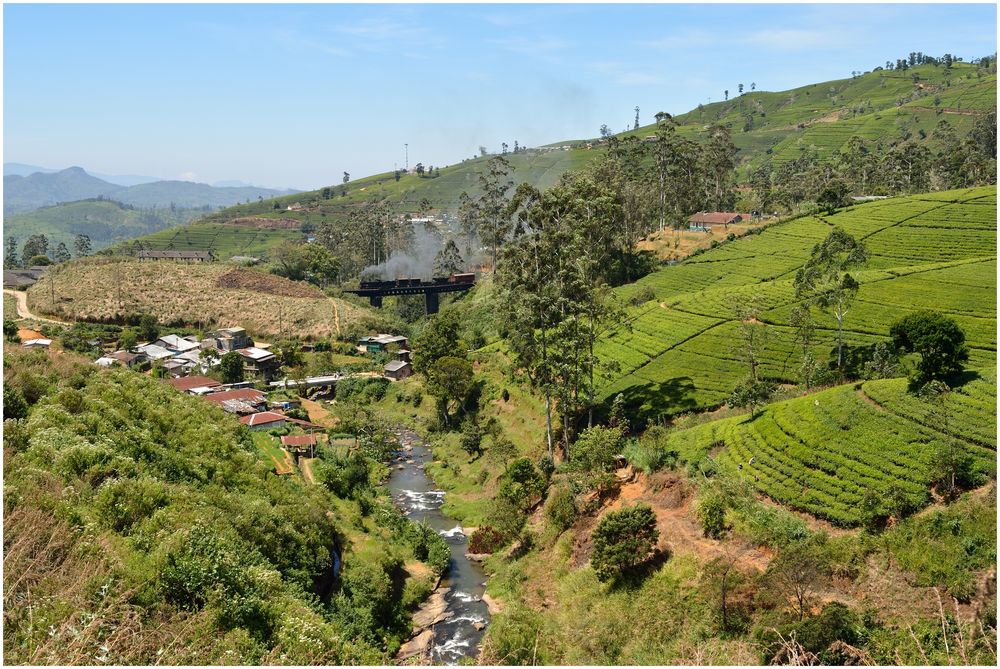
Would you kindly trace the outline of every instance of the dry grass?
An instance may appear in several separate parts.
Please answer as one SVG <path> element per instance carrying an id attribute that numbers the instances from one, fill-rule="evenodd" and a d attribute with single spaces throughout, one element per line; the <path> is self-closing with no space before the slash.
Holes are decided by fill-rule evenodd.
<path id="1" fill-rule="evenodd" d="M 637 244 L 637 248 L 642 251 L 653 251 L 659 260 L 679 260 L 689 256 L 697 249 L 709 249 L 713 240 L 720 243 L 725 241 L 728 234 L 732 233 L 739 237 L 760 226 L 764 223 L 751 224 L 731 224 L 726 228 L 714 226 L 710 232 L 668 229 L 661 232 L 654 232 Z"/>
<path id="2" fill-rule="evenodd" d="M 252 334 L 267 337 L 328 338 L 338 334 L 333 311 L 336 305 L 342 327 L 367 315 L 366 309 L 335 298 L 327 298 L 312 287 L 254 270 L 241 270 L 234 276 L 232 266 L 222 264 L 190 265 L 167 262 L 143 262 L 123 259 L 92 258 L 63 265 L 54 274 L 55 300 L 53 304 L 47 280 L 28 291 L 28 302 L 31 310 L 67 319 L 109 322 L 119 321 L 128 314 L 147 313 L 154 315 L 162 324 L 210 327 L 243 326 Z M 220 282 L 233 283 L 236 287 L 219 287 Z"/>

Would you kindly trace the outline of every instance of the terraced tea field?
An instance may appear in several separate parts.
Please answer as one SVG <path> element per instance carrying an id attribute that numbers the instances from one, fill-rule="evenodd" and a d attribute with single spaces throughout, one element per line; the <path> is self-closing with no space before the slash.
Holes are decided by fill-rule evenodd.
<path id="1" fill-rule="evenodd" d="M 602 339 L 597 352 L 606 365 L 599 396 L 607 402 L 620 392 L 642 420 L 721 405 L 746 370 L 735 348 L 737 329 L 732 305 L 755 297 L 762 307 L 761 320 L 772 326 L 770 342 L 762 354 L 762 374 L 778 381 L 793 383 L 799 362 L 788 317 L 795 304 L 793 277 L 813 248 L 836 224 L 864 241 L 872 256 L 869 265 L 856 275 L 863 286 L 845 321 L 845 343 L 858 347 L 886 339 L 890 323 L 909 312 L 929 308 L 948 314 L 962 326 L 971 350 L 970 366 L 989 367 L 996 363 L 996 187 L 987 187 L 891 199 L 854 206 L 829 217 L 804 217 L 771 226 L 757 234 L 730 242 L 676 265 L 669 266 L 617 291 L 626 301 L 648 287 L 656 298 L 629 309 L 630 326 Z M 818 329 L 812 353 L 825 360 L 836 343 L 836 323 L 830 315 L 814 310 Z"/>
<path id="2" fill-rule="evenodd" d="M 929 501 L 932 453 L 943 440 L 956 440 L 973 456 L 975 469 L 984 475 L 996 475 L 996 433 L 993 429 L 996 404 L 996 377 L 993 369 L 966 375 L 972 378 L 951 393 L 947 402 L 949 418 L 946 429 L 932 414 L 930 404 L 907 393 L 905 379 L 871 381 L 857 387 L 851 384 L 768 406 L 753 420 L 744 415 L 717 421 L 673 433 L 668 442 L 686 461 L 696 462 L 712 454 L 720 467 L 744 479 L 774 500 L 846 527 L 861 522 L 859 506 L 868 490 L 883 498 L 893 490 L 902 492 L 920 506 Z"/>

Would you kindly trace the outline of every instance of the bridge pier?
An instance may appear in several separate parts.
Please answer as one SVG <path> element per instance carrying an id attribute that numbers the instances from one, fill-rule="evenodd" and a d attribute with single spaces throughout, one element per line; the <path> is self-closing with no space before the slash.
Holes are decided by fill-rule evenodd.
<path id="1" fill-rule="evenodd" d="M 369 298 L 371 306 L 379 309 L 382 305 L 382 300 L 383 302 L 382 296 L 378 295 L 371 295 Z"/>
<path id="2" fill-rule="evenodd" d="M 428 315 L 437 313 L 439 310 L 439 293 L 429 291 L 425 293 L 425 313 Z"/>

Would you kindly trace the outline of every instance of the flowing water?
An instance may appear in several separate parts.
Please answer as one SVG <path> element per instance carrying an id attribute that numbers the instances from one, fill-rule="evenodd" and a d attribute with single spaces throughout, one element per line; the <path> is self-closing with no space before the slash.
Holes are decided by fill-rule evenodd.
<path id="1" fill-rule="evenodd" d="M 482 601 L 486 576 L 480 565 L 466 558 L 467 539 L 459 523 L 443 514 L 441 510 L 446 493 L 437 489 L 424 471 L 424 466 L 433 460 L 430 450 L 414 432 L 403 430 L 398 433 L 404 449 L 392 465 L 392 471 L 387 484 L 394 501 L 410 519 L 426 524 L 446 539 L 452 551 L 449 566 L 440 586 L 450 588 L 445 597 L 451 617 L 435 626 L 430 661 L 437 664 L 455 664 L 465 657 L 476 657 L 483 632 L 480 628 L 489 623 L 488 606 Z"/>

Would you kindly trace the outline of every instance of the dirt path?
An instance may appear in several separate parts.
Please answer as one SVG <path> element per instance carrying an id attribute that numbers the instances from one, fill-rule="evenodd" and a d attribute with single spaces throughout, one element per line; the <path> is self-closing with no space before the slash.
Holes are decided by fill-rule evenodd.
<path id="1" fill-rule="evenodd" d="M 305 480 L 311 484 L 316 484 L 316 481 L 312 469 L 313 458 L 300 458 L 299 463 L 300 469 Z"/>
<path id="2" fill-rule="evenodd" d="M 28 319 L 60 325 L 66 325 L 66 322 L 38 316 L 34 314 L 28 309 L 25 292 L 8 289 L 3 289 L 4 294 L 14 297 L 16 302 L 16 308 L 18 316 L 23 319 Z"/>
<path id="3" fill-rule="evenodd" d="M 333 311 L 335 326 L 338 335 L 342 334 L 341 333 L 341 329 L 339 315 L 339 311 L 336 302 L 334 298 L 330 298 L 331 303 Z"/>

